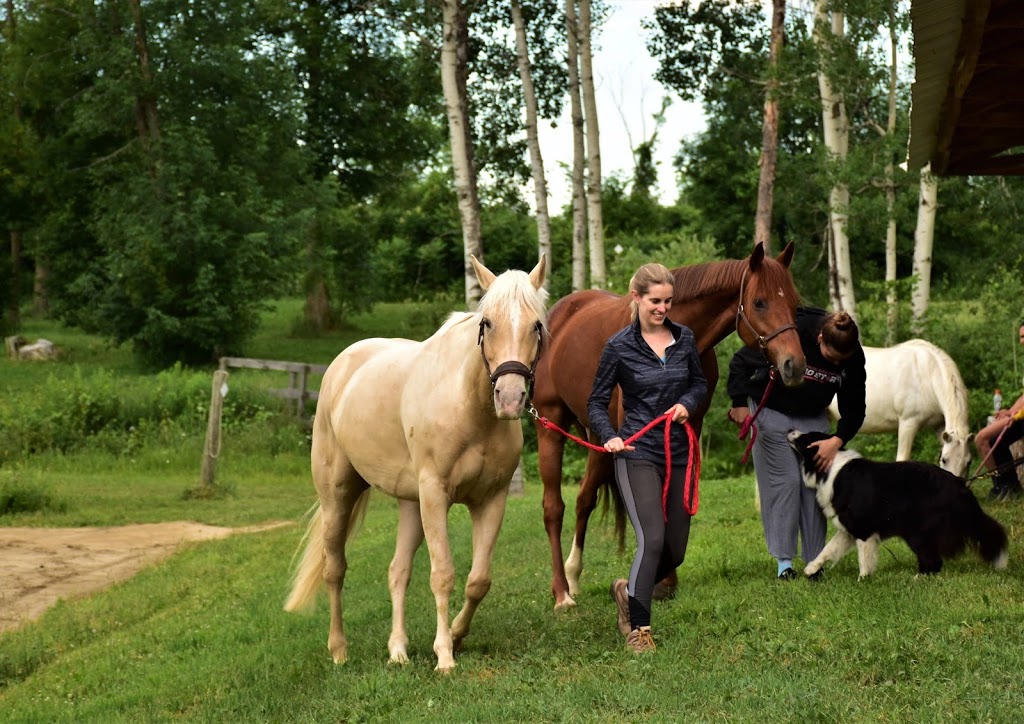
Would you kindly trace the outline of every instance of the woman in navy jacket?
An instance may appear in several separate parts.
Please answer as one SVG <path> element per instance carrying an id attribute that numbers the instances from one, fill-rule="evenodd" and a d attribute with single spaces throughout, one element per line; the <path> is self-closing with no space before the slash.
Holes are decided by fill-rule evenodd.
<path id="1" fill-rule="evenodd" d="M 591 432 L 615 458 L 616 481 L 637 538 L 637 548 L 628 579 L 614 580 L 610 592 L 618 607 L 618 628 L 626 637 L 626 650 L 638 653 L 656 648 L 650 630 L 653 585 L 684 562 L 691 520 L 682 503 L 689 444 L 683 422 L 704 402 L 708 389 L 692 330 L 668 320 L 667 313 L 671 307 L 675 280 L 670 270 L 657 263 L 642 265 L 630 281 L 632 323 L 609 339 L 604 348 L 588 404 Z M 666 463 L 663 433 L 655 429 L 628 447 L 622 442 L 654 419 L 671 411 L 674 424 L 670 427 L 671 475 L 665 509 L 661 506 Z M 613 427 L 608 409 L 615 386 L 620 388 L 625 416 L 619 431 Z"/>

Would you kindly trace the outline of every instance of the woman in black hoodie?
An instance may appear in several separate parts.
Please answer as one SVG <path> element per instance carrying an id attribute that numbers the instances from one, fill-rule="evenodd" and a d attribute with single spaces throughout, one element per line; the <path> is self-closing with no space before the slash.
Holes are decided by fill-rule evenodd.
<path id="1" fill-rule="evenodd" d="M 758 432 L 753 448 L 754 466 L 761 506 L 761 517 L 768 550 L 777 561 L 777 577 L 785 581 L 797 576 L 791 564 L 797 553 L 798 532 L 802 542 L 803 560 L 810 561 L 817 557 L 825 544 L 826 520 L 816 501 L 814 492 L 803 485 L 799 460 L 785 437 L 790 430 L 829 432 L 830 426 L 826 411 L 833 397 L 837 395 L 840 415 L 835 435 L 817 444 L 816 464 L 821 471 L 829 469 L 837 452 L 854 437 L 862 425 L 865 417 L 865 359 L 856 324 L 847 312 L 828 313 L 822 309 L 798 308 L 796 322 L 807 363 L 803 383 L 795 387 L 774 385 L 757 420 Z M 741 426 L 763 398 L 769 381 L 770 364 L 760 352 L 742 347 L 731 360 L 727 388 L 733 406 L 728 418 Z M 820 571 L 811 578 L 818 579 Z"/>

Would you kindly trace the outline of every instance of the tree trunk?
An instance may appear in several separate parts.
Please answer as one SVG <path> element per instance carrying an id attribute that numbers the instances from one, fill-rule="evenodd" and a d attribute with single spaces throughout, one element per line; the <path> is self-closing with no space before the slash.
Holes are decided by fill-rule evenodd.
<path id="1" fill-rule="evenodd" d="M 21 301 L 21 274 L 22 252 L 22 232 L 13 228 L 10 232 L 10 277 L 9 290 L 5 320 L 5 329 L 10 333 L 17 331 L 21 325 L 20 305 Z"/>
<path id="2" fill-rule="evenodd" d="M 847 159 L 849 130 L 843 97 L 835 88 L 828 74 L 831 52 L 831 39 L 844 36 L 844 15 L 835 11 L 830 16 L 826 9 L 827 0 L 815 0 L 815 40 L 819 54 L 819 65 L 818 76 L 823 116 L 824 140 L 832 163 L 840 172 Z M 849 203 L 849 191 L 846 183 L 836 180 L 829 194 L 829 214 L 833 256 L 830 261 L 834 266 L 832 273 L 837 286 L 833 304 L 836 310 L 843 309 L 856 318 L 856 309 L 847 230 Z"/>
<path id="3" fill-rule="evenodd" d="M 592 30 L 590 0 L 580 0 L 580 33 L 579 37 L 581 54 L 582 88 L 586 128 L 586 142 L 588 154 L 587 203 L 590 256 L 590 287 L 603 290 L 607 285 L 604 245 L 601 190 L 601 164 L 599 130 L 593 74 L 591 39 Z"/>
<path id="4" fill-rule="evenodd" d="M 890 154 L 885 170 L 885 188 L 887 215 L 887 226 L 885 246 L 886 317 L 886 347 L 897 343 L 898 301 L 896 285 L 896 243 L 897 239 L 895 171 L 892 157 Z M 898 77 L 898 41 L 895 14 L 895 2 L 890 7 L 889 35 L 891 60 L 886 135 L 887 147 L 891 147 L 896 128 L 897 112 L 896 97 Z"/>
<path id="5" fill-rule="evenodd" d="M 766 83 L 759 179 L 754 243 L 763 242 L 766 255 L 770 254 L 774 183 L 777 165 L 778 143 L 778 115 L 779 111 L 778 92 L 779 86 L 778 67 L 782 48 L 785 14 L 785 0 L 773 0 L 773 5 L 768 77 Z"/>
<path id="6" fill-rule="evenodd" d="M 5 328 L 8 333 L 12 333 L 20 329 L 21 323 L 20 309 L 21 301 L 21 269 L 23 242 L 21 230 L 13 225 L 9 230 L 10 247 L 9 292 L 5 313 Z M 13 45 L 16 40 L 16 18 L 13 0 L 6 0 L 6 42 Z M 22 111 L 20 97 L 16 94 L 13 100 L 13 110 L 16 123 L 20 124 L 22 117 Z"/>
<path id="7" fill-rule="evenodd" d="M 49 291 L 48 287 L 49 269 L 46 259 L 37 255 L 34 260 L 35 262 L 35 269 L 33 285 L 33 315 L 37 318 L 48 318 L 50 313 L 49 302 Z"/>
<path id="8" fill-rule="evenodd" d="M 586 256 L 587 202 L 584 184 L 585 166 L 585 142 L 579 71 L 579 52 L 578 43 L 579 31 L 575 10 L 575 0 L 566 0 L 565 7 L 567 37 L 568 41 L 568 88 L 570 97 L 573 140 L 572 193 L 572 211 L 573 225 L 572 248 L 572 291 L 582 290 L 586 283 Z"/>
<path id="9" fill-rule="evenodd" d="M 481 238 L 479 205 L 472 142 L 470 133 L 466 87 L 468 54 L 468 29 L 467 18 L 459 0 L 443 0 L 443 41 L 441 53 L 441 77 L 449 128 L 453 169 L 464 243 L 464 268 L 466 304 L 469 309 L 475 309 L 483 293 L 469 258 L 472 254 L 482 261 L 483 257 Z"/>
<path id="10" fill-rule="evenodd" d="M 526 130 L 534 189 L 538 235 L 538 255 L 546 259 L 545 289 L 549 289 L 551 264 L 551 236 L 545 173 L 538 135 L 538 123 L 537 102 L 529 58 L 524 17 L 520 0 L 513 0 L 511 10 L 516 36 L 517 62 L 523 89 L 526 118 Z"/>
<path id="11" fill-rule="evenodd" d="M 150 60 L 146 30 L 142 15 L 140 0 L 129 0 L 135 35 L 135 46 L 141 83 L 141 89 L 135 99 L 136 126 L 138 135 L 146 146 L 151 141 L 155 142 L 160 140 L 160 128 L 157 110 L 157 102 L 153 87 L 153 75 Z"/>
<path id="12" fill-rule="evenodd" d="M 937 179 L 930 173 L 930 163 L 921 170 L 920 199 L 915 237 L 913 269 L 915 280 L 911 301 L 912 311 L 911 330 L 914 336 L 921 336 L 925 330 L 926 317 L 930 301 L 930 280 L 934 231 L 937 208 Z"/>

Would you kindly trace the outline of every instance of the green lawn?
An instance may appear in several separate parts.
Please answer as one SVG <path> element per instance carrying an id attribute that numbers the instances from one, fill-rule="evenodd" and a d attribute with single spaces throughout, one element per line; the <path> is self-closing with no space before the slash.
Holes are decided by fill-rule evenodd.
<path id="1" fill-rule="evenodd" d="M 350 661 L 337 668 L 326 651 L 327 615 L 325 596 L 311 618 L 283 612 L 290 561 L 301 535 L 298 526 L 191 546 L 175 557 L 101 594 L 57 605 L 38 622 L 0 637 L 0 718 L 12 721 L 577 721 L 848 720 L 855 721 L 1016 720 L 1024 702 L 1020 681 L 1024 643 L 1020 548 L 1021 505 L 991 508 L 1010 530 L 1013 545 L 1009 570 L 995 573 L 971 556 L 957 560 L 938 576 L 916 578 L 913 557 L 902 543 L 887 543 L 875 578 L 858 583 L 854 556 L 844 559 L 821 584 L 775 581 L 751 498 L 751 480 L 706 480 L 677 599 L 656 606 L 653 619 L 659 650 L 639 659 L 623 653 L 607 582 L 625 572 L 629 559 L 616 553 L 609 526 L 594 523 L 578 609 L 558 616 L 551 611 L 549 558 L 541 521 L 539 485 L 530 479 L 525 497 L 511 500 L 494 561 L 494 581 L 451 677 L 433 672 L 433 608 L 425 550 L 420 550 L 409 598 L 410 663 L 404 669 L 386 664 L 390 611 L 385 577 L 394 538 L 395 509 L 391 499 L 374 498 L 364 528 L 351 545 L 345 600 Z M 264 509 L 268 518 L 298 518 L 311 499 L 311 483 L 282 469 L 280 479 L 251 485 L 239 480 L 234 501 L 172 502 L 180 481 L 155 477 L 134 481 L 135 489 L 105 495 L 126 521 L 159 519 L 152 504 L 169 519 L 185 517 L 217 524 L 249 523 Z M 469 561 L 468 516 L 460 507 L 453 510 L 452 538 L 458 573 L 464 577 Z M 88 480 L 81 490 L 84 511 L 101 495 Z"/>
<path id="2" fill-rule="evenodd" d="M 495 556 L 492 587 L 450 677 L 434 673 L 434 610 L 426 551 L 419 551 L 408 603 L 409 665 L 387 665 L 390 610 L 386 578 L 394 543 L 395 504 L 384 496 L 373 499 L 363 530 L 351 545 L 345 597 L 349 663 L 333 666 L 326 648 L 328 618 L 325 596 L 312 617 L 284 613 L 290 565 L 302 533 L 299 525 L 185 547 L 175 556 L 99 594 L 59 603 L 36 622 L 0 636 L 0 721 L 53 722 L 597 721 L 1018 721 L 1024 704 L 1023 502 L 985 505 L 1007 528 L 1011 541 L 1009 570 L 995 572 L 970 555 L 954 561 L 938 576 L 916 577 L 913 556 L 900 541 L 885 544 L 876 576 L 858 583 L 855 556 L 848 556 L 819 583 L 776 581 L 754 508 L 751 475 L 705 480 L 677 600 L 655 605 L 656 653 L 637 659 L 623 652 L 607 584 L 627 571 L 630 555 L 617 553 L 609 523 L 593 519 L 578 609 L 557 616 L 552 610 L 550 567 L 534 453 L 527 456 L 526 496 L 511 500 Z M 0 449 L 15 429 L 29 437 L 35 422 L 58 433 L 65 422 L 82 436 L 63 448 L 47 445 L 0 459 L 0 493 L 40 493 L 47 503 L 0 517 L 3 526 L 89 526 L 179 520 L 234 527 L 281 519 L 299 522 L 314 500 L 304 425 L 245 389 L 247 384 L 282 386 L 260 372 L 233 373 L 217 479 L 221 494 L 208 500 L 188 497 L 199 475 L 210 370 L 185 370 L 154 378 L 135 368 L 129 352 L 50 323 L 31 322 L 24 336 L 47 336 L 66 351 L 54 366 L 0 361 Z M 308 338 L 292 333 L 299 302 L 278 303 L 245 355 L 325 363 L 354 339 L 386 333 L 420 338 L 439 323 L 445 312 L 432 305 L 383 305 L 331 336 Z M 450 531 L 459 580 L 454 598 L 458 605 L 470 555 L 467 513 L 455 507 Z M 131 415 L 170 398 L 187 401 L 182 410 L 132 422 Z M 711 456 L 741 455 L 742 445 L 730 437 Z M 131 403 L 109 411 L 103 404 L 115 389 Z M 582 455 L 576 455 L 568 480 L 579 474 Z M 567 508 L 573 509 L 575 490 L 566 485 Z M 562 541 L 567 547 L 573 520 L 569 516 Z"/>

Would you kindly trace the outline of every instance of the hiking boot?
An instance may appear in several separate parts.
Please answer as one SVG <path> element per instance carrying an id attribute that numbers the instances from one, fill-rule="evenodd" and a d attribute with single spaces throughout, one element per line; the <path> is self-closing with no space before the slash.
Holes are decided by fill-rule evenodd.
<path id="1" fill-rule="evenodd" d="M 610 594 L 617 607 L 617 626 L 620 632 L 624 635 L 629 635 L 631 631 L 628 600 L 627 583 L 626 579 L 617 579 L 612 582 L 610 589 Z"/>
<path id="2" fill-rule="evenodd" d="M 635 654 L 639 654 L 656 650 L 656 646 L 653 640 L 650 627 L 641 627 L 643 628 L 633 629 L 627 634 L 625 647 L 627 651 Z"/>

